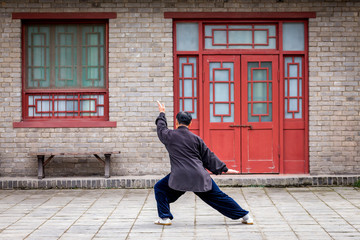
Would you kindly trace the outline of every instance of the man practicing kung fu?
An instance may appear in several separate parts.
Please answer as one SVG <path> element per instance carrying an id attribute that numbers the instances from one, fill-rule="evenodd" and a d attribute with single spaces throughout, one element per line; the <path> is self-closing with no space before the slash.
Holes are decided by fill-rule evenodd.
<path id="1" fill-rule="evenodd" d="M 170 156 L 171 173 L 155 184 L 154 189 L 159 219 L 154 223 L 160 225 L 171 225 L 171 220 L 174 218 L 170 211 L 170 203 L 174 202 L 187 191 L 192 191 L 205 202 L 225 216 L 235 220 L 240 219 L 243 224 L 253 224 L 253 219 L 249 216 L 249 212 L 243 209 L 230 197 L 220 190 L 209 174 L 208 170 L 217 175 L 224 172 L 231 173 L 240 173 L 232 169 L 228 169 L 224 163 L 208 148 L 200 137 L 188 130 L 192 120 L 191 114 L 187 112 L 179 112 L 176 116 L 176 130 L 172 130 L 168 129 L 165 114 L 165 106 L 158 101 L 159 115 L 156 120 L 157 129 L 157 133 L 160 140 L 165 146 Z"/>

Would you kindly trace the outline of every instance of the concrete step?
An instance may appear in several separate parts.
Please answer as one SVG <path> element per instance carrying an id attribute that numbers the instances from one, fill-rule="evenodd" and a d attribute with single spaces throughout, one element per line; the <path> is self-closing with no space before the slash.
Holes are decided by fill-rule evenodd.
<path id="1" fill-rule="evenodd" d="M 159 180 L 164 176 L 156 175 L 147 175 L 145 176 L 114 176 L 110 178 L 96 177 L 65 177 L 53 178 L 51 177 L 40 180 L 34 177 L 15 177 L 11 178 L 5 177 L 0 177 L 0 189 L 52 189 L 57 188 L 62 189 L 83 188 L 87 189 L 108 188 L 152 188 L 158 180 Z M 247 187 L 251 186 L 258 187 L 284 187 L 317 186 L 352 186 L 356 182 L 360 180 L 360 174 L 356 175 L 228 175 L 212 176 L 215 181 L 219 186 L 238 187 Z"/>

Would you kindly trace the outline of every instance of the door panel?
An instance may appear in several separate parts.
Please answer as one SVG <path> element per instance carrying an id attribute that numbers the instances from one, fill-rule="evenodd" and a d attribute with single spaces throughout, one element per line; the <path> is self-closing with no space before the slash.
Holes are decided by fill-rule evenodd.
<path id="1" fill-rule="evenodd" d="M 223 161 L 227 164 L 228 168 L 236 169 L 244 173 L 279 173 L 279 159 L 278 152 L 279 140 L 278 97 L 277 56 L 241 56 L 241 61 L 239 56 L 212 56 L 204 56 L 204 140 L 213 152 Z"/>
<path id="2" fill-rule="evenodd" d="M 272 144 L 268 144 L 273 142 L 273 130 L 255 130 L 248 133 L 248 146 L 243 148 L 248 148 L 248 158 L 243 161 L 247 169 L 243 169 L 243 173 L 254 173 L 255 170 L 258 173 L 263 173 L 274 172 L 271 170 L 275 170 L 274 166 L 273 155 L 274 150 Z"/>
<path id="3" fill-rule="evenodd" d="M 242 97 L 242 104 L 243 110 L 241 115 L 242 125 L 247 125 L 252 127 L 241 128 L 242 141 L 241 150 L 242 154 L 241 169 L 243 173 L 279 173 L 279 159 L 278 150 L 279 146 L 278 91 L 278 76 L 277 72 L 278 68 L 277 56 L 242 56 L 242 73 L 241 77 Z"/>
<path id="4" fill-rule="evenodd" d="M 215 154 L 231 168 L 240 170 L 240 129 L 238 128 L 230 127 L 240 123 L 240 113 L 238 109 L 240 109 L 240 84 L 239 80 L 240 76 L 240 56 L 206 56 L 204 59 L 205 80 L 204 85 L 204 139 L 206 143 Z"/>
<path id="5" fill-rule="evenodd" d="M 221 159 L 225 160 L 227 165 L 230 166 L 237 166 L 235 153 L 234 149 L 238 148 L 238 146 L 236 146 L 235 136 L 235 132 L 232 130 L 223 130 L 212 129 L 210 132 L 210 140 L 211 150 L 216 153 L 220 160 Z"/>

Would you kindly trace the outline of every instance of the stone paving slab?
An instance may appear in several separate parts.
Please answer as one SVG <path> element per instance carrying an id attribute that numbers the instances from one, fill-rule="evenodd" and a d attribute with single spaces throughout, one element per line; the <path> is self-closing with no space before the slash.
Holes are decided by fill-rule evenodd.
<path id="1" fill-rule="evenodd" d="M 250 210 L 254 220 L 254 225 L 244 225 L 236 221 L 224 217 L 204 203 L 195 194 L 188 192 L 170 207 L 175 217 L 172 226 L 155 226 L 153 222 L 157 217 L 156 205 L 153 189 L 62 189 L 40 190 L 0 190 L 0 240 L 15 240 L 20 239 L 43 240 L 61 239 L 66 240 L 99 239 L 108 240 L 112 239 L 137 240 L 235 240 L 239 239 L 258 240 L 331 240 L 360 240 L 360 190 L 352 187 L 322 187 L 282 188 L 246 187 L 242 188 L 222 188 L 222 190 L 232 197 L 244 208 Z"/>

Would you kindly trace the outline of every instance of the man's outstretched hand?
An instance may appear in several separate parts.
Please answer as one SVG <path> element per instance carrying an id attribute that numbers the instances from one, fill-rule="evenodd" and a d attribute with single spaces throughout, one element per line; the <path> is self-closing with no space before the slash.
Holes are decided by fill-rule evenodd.
<path id="1" fill-rule="evenodd" d="M 159 112 L 161 112 L 165 113 L 165 105 L 160 103 L 158 100 L 157 102 L 159 110 Z"/>
<path id="2" fill-rule="evenodd" d="M 225 173 L 233 174 L 238 173 L 241 173 L 239 171 L 232 169 L 228 169 L 229 170 Z"/>

